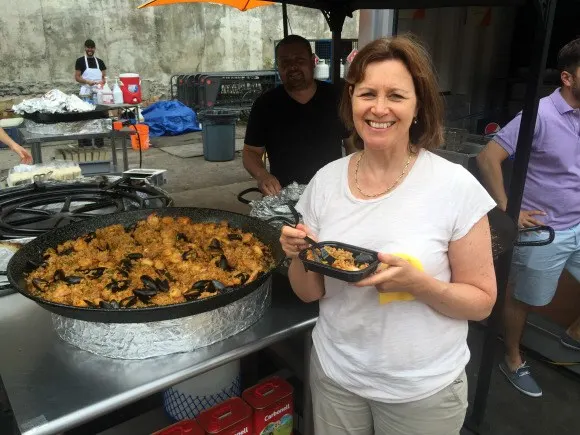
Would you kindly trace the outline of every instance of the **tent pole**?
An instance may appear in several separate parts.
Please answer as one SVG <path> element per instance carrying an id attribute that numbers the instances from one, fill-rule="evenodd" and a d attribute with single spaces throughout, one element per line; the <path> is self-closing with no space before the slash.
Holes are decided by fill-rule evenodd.
<path id="1" fill-rule="evenodd" d="M 282 4 L 283 24 L 283 31 L 284 37 L 287 37 L 288 35 L 288 19 L 287 6 L 286 2 L 283 2 Z"/>
<path id="2" fill-rule="evenodd" d="M 514 164 L 509 191 L 507 212 L 512 219 L 517 222 L 520 210 L 535 126 L 543 74 L 546 64 L 557 0 L 533 0 L 537 15 L 532 62 L 527 84 Z M 478 434 L 484 419 L 492 373 L 495 365 L 499 342 L 497 337 L 500 333 L 500 329 L 503 305 L 511 263 L 512 251 L 510 250 L 501 256 L 497 262 L 496 274 L 498 287 L 498 302 L 494 308 L 486 329 L 474 401 L 473 410 L 466 421 L 466 427 L 472 431 Z"/>
<path id="3" fill-rule="evenodd" d="M 350 16 L 350 14 L 347 14 L 343 8 L 336 8 L 328 11 L 322 10 L 322 12 L 327 22 L 332 33 L 331 69 L 331 77 L 332 83 L 337 84 L 340 82 L 340 68 L 341 40 L 342 29 L 347 15 Z"/>

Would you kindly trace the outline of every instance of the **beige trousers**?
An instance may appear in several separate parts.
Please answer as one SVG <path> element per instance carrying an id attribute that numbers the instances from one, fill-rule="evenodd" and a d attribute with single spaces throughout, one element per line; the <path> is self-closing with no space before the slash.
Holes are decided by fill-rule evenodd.
<path id="1" fill-rule="evenodd" d="M 310 379 L 313 407 L 315 435 L 458 435 L 463 424 L 467 407 L 467 379 L 464 371 L 452 384 L 437 393 L 424 399 L 407 403 L 395 404 L 383 403 L 362 398 L 344 389 L 325 375 L 313 346 L 311 356 Z"/>

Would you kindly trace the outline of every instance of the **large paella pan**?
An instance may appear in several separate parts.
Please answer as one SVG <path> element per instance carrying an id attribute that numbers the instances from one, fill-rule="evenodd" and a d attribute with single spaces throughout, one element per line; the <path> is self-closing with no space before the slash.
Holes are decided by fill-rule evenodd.
<path id="1" fill-rule="evenodd" d="M 196 281 L 193 296 L 190 289 L 178 303 L 168 302 L 166 295 L 153 297 L 154 291 L 148 298 L 146 291 L 157 286 L 167 292 L 168 278 L 163 277 L 148 281 L 154 274 L 143 279 L 144 286 L 135 293 L 140 296 L 129 308 L 103 302 L 99 305 L 94 299 L 85 299 L 78 303 L 63 299 L 44 297 L 41 292 L 43 283 L 62 283 L 61 287 L 78 284 L 79 276 L 70 276 L 70 272 L 64 273 L 62 269 L 50 271 L 51 279 L 39 279 L 38 266 L 59 257 L 60 254 L 74 252 L 74 267 L 92 279 L 99 278 L 93 281 L 83 280 L 85 286 L 99 283 L 104 268 L 94 267 L 88 272 L 81 262 L 85 261 L 82 252 L 92 252 L 84 246 L 75 245 L 73 250 L 73 240 L 83 244 L 87 241 L 94 245 L 94 235 L 113 237 L 115 233 L 107 234 L 110 228 L 120 225 L 130 233 L 142 232 L 135 241 L 120 232 L 118 238 L 125 237 L 136 244 L 141 253 L 157 249 L 154 239 L 148 248 L 147 225 L 142 224 L 152 215 L 152 211 L 142 210 L 103 216 L 85 222 L 68 225 L 39 237 L 26 245 L 15 254 L 8 265 L 8 279 L 18 291 L 51 312 L 71 318 L 102 323 L 126 323 L 160 321 L 188 316 L 216 309 L 238 300 L 260 287 L 269 277 L 271 273 L 284 259 L 284 254 L 278 242 L 279 232 L 271 226 L 255 218 L 239 214 L 213 209 L 183 208 L 167 208 L 153 212 L 161 228 L 166 221 L 176 225 L 187 222 L 195 224 L 212 224 L 221 229 L 226 225 L 234 243 L 242 243 L 241 238 L 249 234 L 257 241 L 255 248 L 264 247 L 271 259 L 261 273 L 248 279 L 248 274 L 237 274 L 237 278 L 221 285 L 217 280 L 205 279 Z M 218 240 L 211 239 L 209 250 L 215 249 L 217 255 L 216 268 L 220 266 L 224 269 L 234 269 L 228 263 Z M 126 291 L 127 280 L 122 276 L 115 275 L 111 277 L 108 289 L 114 291 Z M 130 267 L 129 260 L 138 263 L 146 263 L 143 254 L 132 252 L 134 258 L 119 260 L 128 267 L 117 271 L 126 274 Z M 185 243 L 187 237 L 182 233 L 178 233 L 179 243 Z M 31 272 L 36 274 L 36 286 L 32 286 Z M 110 253 L 103 252 L 104 257 L 115 255 L 112 247 Z M 186 262 L 190 253 L 184 252 Z M 164 302 L 150 303 L 150 299 Z M 204 297 L 197 297 L 202 292 Z"/>

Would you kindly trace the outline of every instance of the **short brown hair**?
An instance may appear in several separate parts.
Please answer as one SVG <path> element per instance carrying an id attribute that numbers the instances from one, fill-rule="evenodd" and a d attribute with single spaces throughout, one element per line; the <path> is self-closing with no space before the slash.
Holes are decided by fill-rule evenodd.
<path id="1" fill-rule="evenodd" d="M 571 74 L 575 74 L 576 69 L 580 67 L 580 37 L 566 44 L 559 52 L 558 55 L 558 68 L 561 72 L 566 71 Z"/>
<path id="2" fill-rule="evenodd" d="M 439 88 L 436 75 L 429 55 L 423 45 L 411 36 L 405 35 L 378 39 L 364 46 L 355 57 L 348 70 L 342 95 L 340 107 L 340 115 L 346 127 L 353 131 L 354 144 L 361 149 L 364 143 L 354 128 L 350 90 L 358 83 L 362 82 L 368 65 L 377 62 L 388 60 L 400 60 L 406 67 L 412 77 L 417 97 L 418 105 L 417 123 L 412 125 L 410 131 L 411 143 L 416 147 L 431 150 L 439 147 L 443 142 L 443 102 L 439 92 Z"/>

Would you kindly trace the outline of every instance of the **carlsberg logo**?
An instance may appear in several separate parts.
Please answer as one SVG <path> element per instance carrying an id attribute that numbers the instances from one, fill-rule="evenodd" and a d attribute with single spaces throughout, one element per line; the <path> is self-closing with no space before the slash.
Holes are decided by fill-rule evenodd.
<path id="1" fill-rule="evenodd" d="M 248 434 L 248 428 L 246 427 L 241 431 L 238 432 L 234 435 L 241 435 Z"/>
<path id="2" fill-rule="evenodd" d="M 266 416 L 265 419 L 266 422 L 277 416 L 285 411 L 289 410 L 290 408 L 290 404 L 287 404 L 286 406 Z"/>

